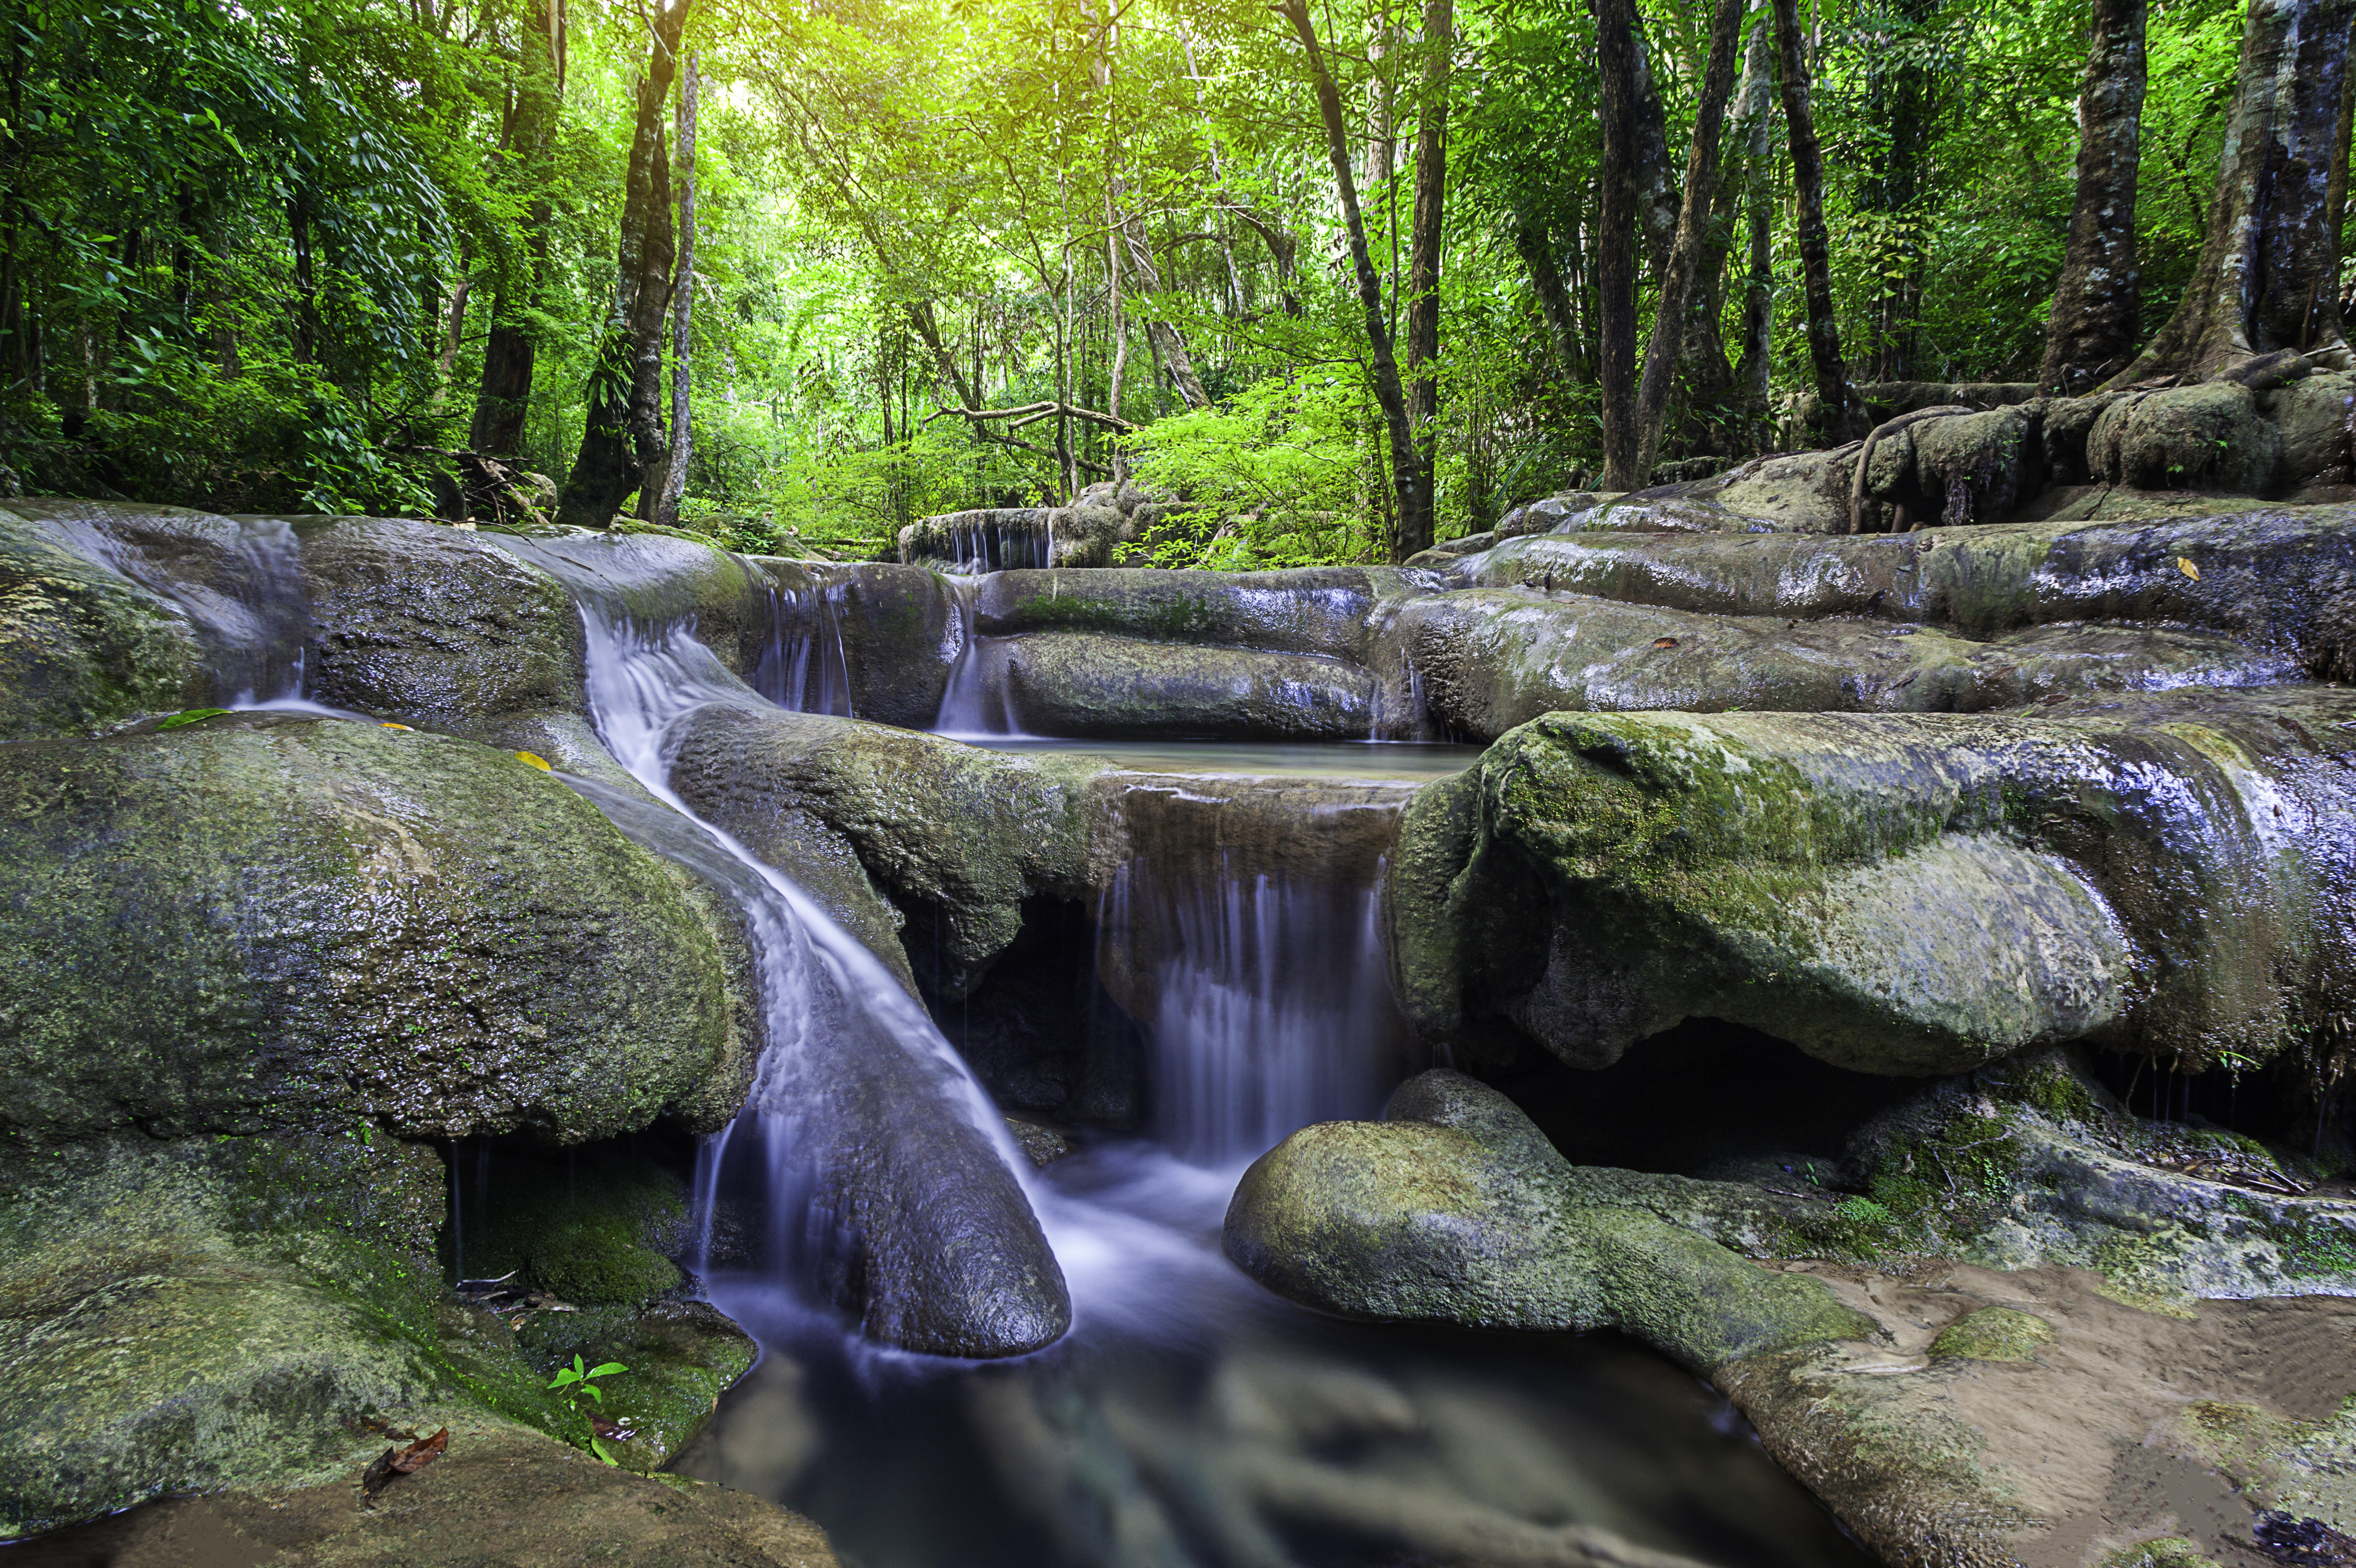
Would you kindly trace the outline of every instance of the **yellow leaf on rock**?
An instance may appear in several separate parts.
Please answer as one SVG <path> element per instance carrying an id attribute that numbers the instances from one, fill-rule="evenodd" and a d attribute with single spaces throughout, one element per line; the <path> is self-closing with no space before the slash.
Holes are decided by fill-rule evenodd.
<path id="1" fill-rule="evenodd" d="M 380 727 L 391 730 L 409 731 L 412 727 L 402 724 L 386 721 L 380 723 Z"/>
<path id="2" fill-rule="evenodd" d="M 2188 558 L 2179 557 L 2177 563 L 2179 571 L 2190 579 L 2199 581 L 2201 574 L 2195 563 Z"/>
<path id="3" fill-rule="evenodd" d="M 552 771 L 551 764 L 541 757 L 528 752 L 518 751 L 515 754 L 518 759 L 533 767 L 544 772 Z"/>

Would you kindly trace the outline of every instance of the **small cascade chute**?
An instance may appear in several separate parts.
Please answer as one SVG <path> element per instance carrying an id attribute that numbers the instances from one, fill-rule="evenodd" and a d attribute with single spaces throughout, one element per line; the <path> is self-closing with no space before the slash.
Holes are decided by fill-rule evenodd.
<path id="1" fill-rule="evenodd" d="M 1008 686 L 1005 663 L 992 640 L 980 634 L 978 599 L 981 582 L 978 578 L 948 578 L 959 641 L 932 731 L 949 737 L 1020 737 L 1026 733 L 1017 718 Z"/>
<path id="2" fill-rule="evenodd" d="M 750 1250 L 756 1262 L 856 1311 L 868 1337 L 910 1349 L 969 1358 L 1021 1354 L 1057 1339 L 1070 1325 L 1069 1293 L 1018 1174 L 1022 1159 L 987 1096 L 918 1003 L 874 955 L 784 874 L 692 813 L 669 785 L 667 741 L 678 721 L 712 704 L 772 709 L 681 625 L 639 626 L 600 597 L 594 539 L 501 542 L 564 581 L 583 613 L 589 700 L 600 738 L 640 789 L 637 793 L 567 777 L 629 837 L 704 879 L 742 911 L 759 967 L 766 1036 L 744 1110 L 706 1148 L 696 1186 L 709 1265 L 712 1216 L 733 1190 L 749 1189 L 766 1221 Z"/>
<path id="3" fill-rule="evenodd" d="M 1140 779 L 1120 802 L 1131 855 L 1113 876 L 1098 908 L 1098 974 L 1110 994 L 1148 1028 L 1158 1137 L 1184 1158 L 1209 1165 L 1248 1160 L 1312 1122 L 1371 1117 L 1405 1067 L 1412 1034 L 1393 998 L 1383 927 L 1380 883 L 1407 787 L 1294 779 Z"/>
<path id="4" fill-rule="evenodd" d="M 768 637 L 750 678 L 752 688 L 769 701 L 790 711 L 854 717 L 850 663 L 841 628 L 847 592 L 845 584 L 815 575 L 809 588 L 790 588 L 768 581 L 765 590 L 769 625 Z"/>

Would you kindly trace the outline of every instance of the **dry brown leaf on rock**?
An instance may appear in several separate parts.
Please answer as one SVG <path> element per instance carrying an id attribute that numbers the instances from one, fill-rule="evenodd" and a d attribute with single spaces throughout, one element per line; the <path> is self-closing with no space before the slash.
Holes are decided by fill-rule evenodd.
<path id="1" fill-rule="evenodd" d="M 413 1474 L 440 1456 L 448 1448 L 450 1434 L 445 1425 L 430 1436 L 419 1439 L 402 1450 L 390 1448 L 369 1467 L 362 1478 L 364 1497 L 373 1498 L 397 1477 Z"/>

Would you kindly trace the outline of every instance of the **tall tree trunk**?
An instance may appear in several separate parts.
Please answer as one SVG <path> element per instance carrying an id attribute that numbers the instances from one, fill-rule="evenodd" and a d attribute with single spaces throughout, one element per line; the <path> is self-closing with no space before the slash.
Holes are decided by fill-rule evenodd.
<path id="1" fill-rule="evenodd" d="M 590 378 L 583 442 L 560 500 L 559 520 L 577 527 L 605 528 L 644 479 L 647 463 L 663 448 L 654 427 L 659 421 L 661 339 L 672 258 L 664 113 L 677 66 L 677 50 L 691 0 L 677 0 L 655 15 L 648 71 L 637 87 L 636 121 L 619 239 L 614 298 Z"/>
<path id="2" fill-rule="evenodd" d="M 1208 407 L 1210 400 L 1194 364 L 1183 334 L 1157 310 L 1148 315 L 1146 323 L 1148 336 L 1189 410 Z M 1129 256 L 1129 271 L 1139 290 L 1149 298 L 1161 293 L 1162 283 L 1142 219 L 1131 214 L 1116 217 Z M 1120 214 L 1117 202 L 1124 182 L 1114 181 L 1115 214 Z"/>
<path id="3" fill-rule="evenodd" d="M 1676 238 L 1664 274 L 1636 400 L 1633 467 L 1638 485 L 1647 482 L 1658 447 L 1669 393 L 1687 336 L 1688 297 L 1708 236 L 1719 173 L 1719 144 L 1727 103 L 1732 90 L 1744 0 L 1718 0 L 1697 108 Z"/>
<path id="4" fill-rule="evenodd" d="M 1868 380 L 1902 380 L 1913 364 L 1923 252 L 1910 214 L 1923 191 L 1937 108 L 1936 83 L 1919 49 L 1908 46 L 1936 11 L 1938 0 L 1890 0 L 1883 16 L 1901 31 L 1896 39 L 1885 34 L 1879 53 L 1892 63 L 1875 63 L 1869 70 L 1868 115 L 1879 123 L 1883 145 L 1877 167 L 1859 187 L 1860 207 L 1895 219 L 1874 269 L 1879 279 L 1873 304 L 1873 336 L 1863 355 Z"/>
<path id="5" fill-rule="evenodd" d="M 1828 237 L 1824 213 L 1822 161 L 1810 112 L 1808 65 L 1795 0 L 1773 0 L 1777 28 L 1780 82 L 1794 172 L 1798 238 L 1807 315 L 1807 337 L 1819 404 L 1819 439 L 1837 443 L 1850 440 L 1852 419 L 1848 384 L 1841 353 L 1830 278 Z"/>
<path id="6" fill-rule="evenodd" d="M 2339 369 L 2356 366 L 2343 334 L 2336 286 L 2337 262 L 2325 206 L 2355 0 L 2250 0 L 2219 181 L 2201 251 L 2190 282 L 2169 320 L 2139 357 L 2108 384 L 2118 386 L 2169 374 L 2207 375 L 2250 357 L 2290 348 L 2307 352 L 2311 362 Z"/>
<path id="7" fill-rule="evenodd" d="M 1419 510 L 1429 519 L 1435 510 L 1434 477 L 1439 397 L 1440 293 L 1447 116 L 1452 48 L 1452 0 L 1426 0 L 1423 48 L 1427 50 L 1418 124 L 1407 316 L 1406 356 L 1409 414 L 1421 453 L 1419 479 L 1423 487 Z"/>
<path id="8" fill-rule="evenodd" d="M 307 186 L 299 186 L 287 205 L 295 293 L 294 311 L 294 356 L 297 363 L 312 364 L 317 361 L 319 329 L 313 246 L 313 209 L 311 195 Z"/>
<path id="9" fill-rule="evenodd" d="M 659 483 L 648 485 L 657 494 L 650 519 L 664 526 L 677 526 L 692 450 L 690 370 L 695 226 L 695 149 L 698 79 L 695 58 L 691 54 L 684 63 L 676 125 L 678 143 L 678 230 L 677 261 L 672 291 L 672 347 L 669 445 L 662 467 Z"/>
<path id="10" fill-rule="evenodd" d="M 493 292 L 490 326 L 486 337 L 480 384 L 469 435 L 470 448 L 481 453 L 509 457 L 519 452 L 533 381 L 537 343 L 528 315 L 540 304 L 547 273 L 549 236 L 554 212 L 547 193 L 554 178 L 551 164 L 562 92 L 557 61 L 562 0 L 539 0 L 530 11 L 520 45 L 514 133 L 518 169 L 533 196 L 527 211 L 520 266 L 502 258 Z"/>
<path id="11" fill-rule="evenodd" d="M 1511 219 L 1512 236 L 1548 330 L 1548 338 L 1558 374 L 1568 382 L 1587 380 L 1588 367 L 1575 307 L 1556 258 L 1551 237 L 1541 223 L 1518 209 Z"/>
<path id="12" fill-rule="evenodd" d="M 1773 297 L 1772 247 L 1773 161 L 1771 122 L 1765 99 L 1772 90 L 1767 17 L 1762 17 L 1751 28 L 1745 69 L 1750 80 L 1746 95 L 1753 99 L 1744 110 L 1750 135 L 1746 200 L 1749 250 L 1744 298 L 1741 357 L 1736 377 L 1747 446 L 1757 452 L 1767 448 Z"/>
<path id="13" fill-rule="evenodd" d="M 1668 147 L 1665 108 L 1652 70 L 1640 10 L 1631 34 L 1634 110 L 1633 149 L 1635 186 L 1647 263 L 1655 280 L 1663 275 L 1676 236 L 1681 203 Z"/>
<path id="14" fill-rule="evenodd" d="M 1618 492 L 1642 488 L 1647 475 L 1638 468 L 1642 442 L 1635 403 L 1636 277 L 1638 131 L 1633 0 L 1598 0 L 1596 10 L 1602 140 L 1600 179 L 1601 213 L 1597 249 L 1601 344 L 1599 384 L 1603 458 L 1602 488 Z"/>
<path id="15" fill-rule="evenodd" d="M 2140 298 L 2135 228 L 2141 109 L 2147 85 L 2146 0 L 2094 0 L 2091 39 L 2078 107 L 2079 142 L 2074 207 L 2062 270 L 2051 305 L 2040 387 L 2072 396 L 2087 390 L 2124 367 L 2135 350 Z"/>
<path id="16" fill-rule="evenodd" d="M 1389 439 L 1392 485 L 1397 497 L 1389 540 L 1393 560 L 1401 560 L 1432 544 L 1430 518 L 1419 504 L 1425 488 L 1419 476 L 1421 467 L 1385 315 L 1381 283 L 1371 260 L 1351 165 L 1349 141 L 1337 91 L 1313 29 L 1305 0 L 1282 0 L 1280 8 L 1304 45 L 1327 137 L 1328 151 L 1341 201 L 1368 337 L 1376 394 L 1384 413 Z"/>

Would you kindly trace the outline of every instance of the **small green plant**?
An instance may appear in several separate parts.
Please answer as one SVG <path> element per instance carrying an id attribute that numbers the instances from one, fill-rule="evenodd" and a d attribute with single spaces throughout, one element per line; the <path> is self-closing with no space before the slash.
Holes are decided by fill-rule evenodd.
<path id="1" fill-rule="evenodd" d="M 570 1367 L 560 1368 L 548 1388 L 558 1392 L 571 1411 L 577 1414 L 584 1414 L 580 1403 L 584 1396 L 595 1404 L 602 1404 L 602 1391 L 594 1381 L 597 1378 L 628 1372 L 628 1368 L 617 1362 L 606 1362 L 593 1368 L 586 1367 L 584 1359 L 576 1353 Z M 602 1438 L 593 1435 L 588 1445 L 595 1456 L 609 1466 L 618 1467 L 618 1462 L 607 1449 Z"/>
<path id="2" fill-rule="evenodd" d="M 1834 1211 L 1845 1219 L 1858 1224 L 1875 1226 L 1893 1226 L 1897 1223 L 1895 1216 L 1882 1204 L 1864 1197 L 1853 1197 L 1836 1205 Z"/>

